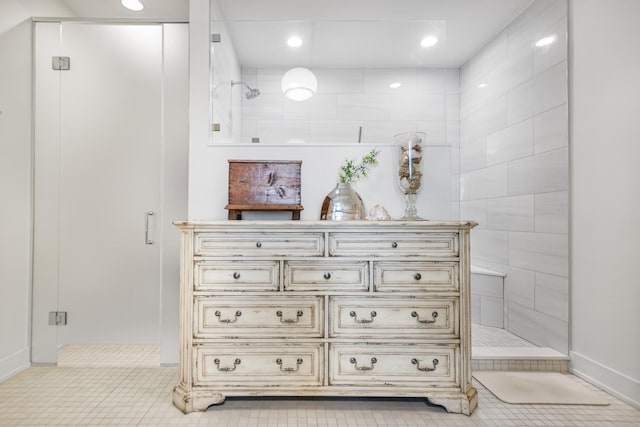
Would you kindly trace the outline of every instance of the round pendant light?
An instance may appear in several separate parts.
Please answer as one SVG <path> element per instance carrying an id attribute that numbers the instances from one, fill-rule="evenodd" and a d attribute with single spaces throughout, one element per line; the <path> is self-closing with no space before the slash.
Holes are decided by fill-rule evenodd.
<path id="1" fill-rule="evenodd" d="M 121 0 L 121 4 L 126 8 L 133 11 L 141 11 L 144 9 L 144 5 L 138 0 Z"/>
<path id="2" fill-rule="evenodd" d="M 281 87 L 284 94 L 287 98 L 297 101 L 303 101 L 313 96 L 317 90 L 318 82 L 314 73 L 309 69 L 301 67 L 296 67 L 287 71 L 282 78 Z"/>

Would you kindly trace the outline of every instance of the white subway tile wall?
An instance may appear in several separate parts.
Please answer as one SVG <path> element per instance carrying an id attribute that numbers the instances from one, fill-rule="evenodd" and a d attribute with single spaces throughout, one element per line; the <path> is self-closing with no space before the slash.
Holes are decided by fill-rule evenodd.
<path id="1" fill-rule="evenodd" d="M 242 99 L 242 117 L 245 122 L 257 123 L 253 125 L 245 123 L 242 129 L 241 142 L 250 142 L 252 138 L 260 138 L 260 143 L 273 144 L 283 144 L 293 139 L 315 144 L 339 143 L 390 144 L 394 134 L 415 130 L 427 132 L 426 144 L 441 146 L 458 146 L 460 105 L 459 94 L 459 70 L 446 68 L 313 68 L 318 80 L 318 89 L 315 96 L 303 102 L 290 101 L 282 95 L 280 80 L 286 69 L 272 68 L 242 68 L 243 79 L 260 90 L 260 97 L 249 100 Z M 389 85 L 395 82 L 402 83 L 400 87 L 393 89 Z M 280 131 L 269 131 L 274 122 Z"/>
<path id="2" fill-rule="evenodd" d="M 478 220 L 481 225 L 472 232 L 472 263 L 505 273 L 505 328 L 540 346 L 549 346 L 565 354 L 568 350 L 568 167 L 567 101 L 567 0 L 537 0 L 460 69 L 460 130 L 461 218 Z M 537 41 L 548 36 L 553 42 L 544 46 L 536 46 Z"/>

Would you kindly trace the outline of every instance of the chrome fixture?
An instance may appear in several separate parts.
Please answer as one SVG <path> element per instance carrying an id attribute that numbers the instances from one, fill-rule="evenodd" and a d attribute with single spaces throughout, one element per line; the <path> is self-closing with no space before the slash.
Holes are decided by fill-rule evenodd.
<path id="1" fill-rule="evenodd" d="M 231 81 L 231 86 L 232 86 L 240 84 L 246 86 L 247 90 L 249 91 L 245 92 L 245 96 L 247 100 L 253 99 L 260 95 L 260 93 L 259 89 L 255 88 L 251 88 L 248 84 L 243 81 Z"/>

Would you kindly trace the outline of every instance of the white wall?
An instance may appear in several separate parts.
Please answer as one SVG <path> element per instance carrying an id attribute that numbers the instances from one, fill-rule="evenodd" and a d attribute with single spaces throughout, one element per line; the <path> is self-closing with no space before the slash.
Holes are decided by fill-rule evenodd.
<path id="1" fill-rule="evenodd" d="M 31 37 L 31 28 L 30 23 L 24 22 L 0 36 L 0 56 L 13 59 L 2 68 L 0 79 L 0 199 L 2 203 L 0 210 L 0 287 L 0 324 L 2 329 L 0 347 L 0 381 L 18 370 L 23 369 L 29 365 L 29 304 L 31 219 L 30 178 L 31 135 L 30 122 L 30 74 L 24 72 L 32 67 L 29 49 L 16 49 L 17 46 L 26 47 Z"/>
<path id="2" fill-rule="evenodd" d="M 636 225 L 640 214 L 640 170 L 638 163 L 640 156 L 640 82 L 640 52 L 637 44 L 640 39 L 640 27 L 636 24 L 640 13 L 640 2 L 633 0 L 571 0 L 570 7 L 571 64 L 570 68 L 571 198 L 571 350 L 572 370 L 640 408 L 640 276 L 638 272 L 638 257 L 640 253 L 640 229 Z"/>
<path id="3" fill-rule="evenodd" d="M 568 215 L 568 177 L 566 9 L 566 0 L 537 0 L 461 68 L 460 147 L 461 196 L 460 209 L 461 218 L 475 219 L 480 225 L 472 231 L 472 263 L 505 273 L 505 329 L 539 345 L 552 347 L 562 352 L 568 352 Z M 535 47 L 536 41 L 551 35 L 557 37 L 553 43 L 544 47 Z"/>
<path id="4" fill-rule="evenodd" d="M 69 11 L 61 2 L 52 0 L 39 2 L 11 0 L 1 0 L 0 5 L 0 55 L 4 58 L 9 58 L 0 69 L 0 199 L 2 203 L 0 210 L 0 311 L 0 382 L 30 365 L 30 328 L 31 222 L 31 102 L 31 16 L 69 16 Z"/>

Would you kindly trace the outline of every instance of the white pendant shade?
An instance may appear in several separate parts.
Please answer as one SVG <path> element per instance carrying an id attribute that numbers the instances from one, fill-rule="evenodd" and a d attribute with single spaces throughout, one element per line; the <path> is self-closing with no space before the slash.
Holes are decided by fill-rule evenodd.
<path id="1" fill-rule="evenodd" d="M 144 5 L 138 0 L 121 0 L 121 4 L 126 8 L 133 11 L 140 11 L 144 9 Z"/>
<path id="2" fill-rule="evenodd" d="M 300 67 L 289 69 L 283 76 L 281 83 L 281 87 L 284 95 L 290 99 L 297 101 L 302 101 L 308 99 L 314 95 L 317 90 L 318 82 L 316 77 L 312 71 L 306 68 Z"/>

